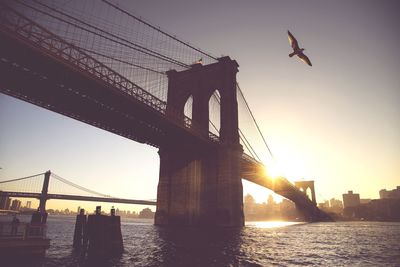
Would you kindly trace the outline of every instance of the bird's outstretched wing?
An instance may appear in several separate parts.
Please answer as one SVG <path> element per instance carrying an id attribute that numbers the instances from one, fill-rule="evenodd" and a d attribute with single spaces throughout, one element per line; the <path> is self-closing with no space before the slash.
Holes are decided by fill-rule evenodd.
<path id="1" fill-rule="evenodd" d="M 288 36 L 289 42 L 291 46 L 293 49 L 298 48 L 299 48 L 298 43 L 294 36 L 293 36 L 289 30 L 288 31 Z"/>
<path id="2" fill-rule="evenodd" d="M 312 64 L 308 57 L 303 53 L 298 53 L 297 55 L 300 59 L 302 61 L 310 66 L 312 66 Z"/>

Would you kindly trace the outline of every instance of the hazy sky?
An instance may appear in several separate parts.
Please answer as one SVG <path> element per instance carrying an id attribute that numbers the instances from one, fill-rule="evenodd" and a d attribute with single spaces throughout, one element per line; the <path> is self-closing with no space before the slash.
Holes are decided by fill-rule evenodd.
<path id="1" fill-rule="evenodd" d="M 304 178 L 315 180 L 318 201 L 335 197 L 341 199 L 341 194 L 349 190 L 359 192 L 362 198 L 379 198 L 378 191 L 384 188 L 391 189 L 400 184 L 400 57 L 399 50 L 400 34 L 399 1 L 376 1 L 203 1 L 147 1 L 120 1 L 121 5 L 171 33 L 217 56 L 228 55 L 239 63 L 238 81 L 284 174 L 291 180 Z M 120 197 L 143 199 L 155 199 L 158 180 L 159 161 L 156 149 L 126 139 L 57 114 L 0 94 L 0 179 L 13 178 L 41 172 L 50 169 L 61 176 L 97 191 Z M 289 28 L 314 64 L 310 67 L 289 56 L 290 50 L 286 33 Z M 245 191 L 254 194 L 259 202 L 267 199 L 267 191 L 245 183 Z"/>

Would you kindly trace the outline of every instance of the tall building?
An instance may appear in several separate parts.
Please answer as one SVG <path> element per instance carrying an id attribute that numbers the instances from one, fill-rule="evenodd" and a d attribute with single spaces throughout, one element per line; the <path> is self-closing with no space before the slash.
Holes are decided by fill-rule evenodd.
<path id="1" fill-rule="evenodd" d="M 256 205 L 255 200 L 252 195 L 248 194 L 244 197 L 244 204 L 243 202 L 244 209 L 244 213 L 249 215 L 254 213 L 255 211 Z"/>
<path id="2" fill-rule="evenodd" d="M 267 202 L 268 205 L 274 206 L 276 204 L 273 198 L 272 194 L 271 193 L 268 197 Z"/>
<path id="3" fill-rule="evenodd" d="M 340 200 L 338 200 L 334 198 L 333 197 L 330 201 L 330 207 L 329 211 L 337 214 L 342 214 L 343 210 L 343 202 Z"/>
<path id="4" fill-rule="evenodd" d="M 379 191 L 380 199 L 388 199 L 386 198 L 400 199 L 400 186 L 397 186 L 396 189 L 390 190 L 383 189 Z"/>
<path id="5" fill-rule="evenodd" d="M 329 201 L 327 200 L 318 204 L 318 207 L 322 209 L 326 209 L 325 210 L 330 208 Z"/>
<path id="6" fill-rule="evenodd" d="M 360 195 L 358 194 L 354 194 L 353 191 L 348 191 L 347 195 L 346 193 L 342 195 L 343 197 L 343 202 L 344 208 L 351 207 L 355 207 L 359 205 L 360 205 Z"/>
<path id="7" fill-rule="evenodd" d="M 10 198 L 7 196 L 1 196 L 0 199 L 0 209 L 8 210 L 10 205 Z"/>
<path id="8" fill-rule="evenodd" d="M 16 211 L 20 210 L 21 205 L 21 201 L 17 199 L 14 199 L 11 204 L 11 208 L 9 209 Z"/>
<path id="9" fill-rule="evenodd" d="M 11 198 L 7 197 L 5 207 L 5 209 L 9 210 L 11 205 Z"/>
<path id="10" fill-rule="evenodd" d="M 330 207 L 333 209 L 343 209 L 343 202 L 340 200 L 338 200 L 334 198 L 333 197 L 330 201 Z"/>

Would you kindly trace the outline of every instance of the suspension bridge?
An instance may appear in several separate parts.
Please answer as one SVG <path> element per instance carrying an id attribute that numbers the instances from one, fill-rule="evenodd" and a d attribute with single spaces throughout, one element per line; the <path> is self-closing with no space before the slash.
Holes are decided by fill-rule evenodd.
<path id="1" fill-rule="evenodd" d="M 245 179 L 270 189 L 296 203 L 297 207 L 312 220 L 320 220 L 325 216 L 305 194 L 283 177 L 274 179 L 265 174 L 263 162 L 273 159 L 271 151 L 236 80 L 239 64 L 228 57 L 216 57 L 156 27 L 122 7 L 106 0 L 78 2 L 30 1 L 17 0 L 0 2 L 0 72 L 0 92 L 130 139 L 159 149 L 160 161 L 160 173 L 157 198 L 156 224 L 213 225 L 235 226 L 244 224 L 241 179 Z M 54 198 L 61 195 L 53 194 Z"/>
<path id="2" fill-rule="evenodd" d="M 145 205 L 156 205 L 156 201 L 152 200 L 139 200 L 119 198 L 114 197 L 94 191 L 76 184 L 48 170 L 47 172 L 9 180 L 0 181 L 0 196 L 6 197 L 23 198 L 34 198 L 40 200 L 39 209 L 41 212 L 45 212 L 46 201 L 50 199 L 72 200 L 98 202 Z"/>

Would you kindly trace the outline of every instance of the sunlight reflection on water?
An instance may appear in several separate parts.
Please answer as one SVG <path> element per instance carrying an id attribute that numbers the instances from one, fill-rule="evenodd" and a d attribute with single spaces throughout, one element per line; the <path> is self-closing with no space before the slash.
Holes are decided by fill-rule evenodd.
<path id="1" fill-rule="evenodd" d="M 400 258 L 400 222 L 344 222 L 314 223 L 271 221 L 252 221 L 246 222 L 246 227 L 240 228 L 156 227 L 152 220 L 123 218 L 121 222 L 121 228 L 124 241 L 124 254 L 98 262 L 80 258 L 78 253 L 73 250 L 72 243 L 75 221 L 75 217 L 59 216 L 48 216 L 48 236 L 51 240 L 51 247 L 47 250 L 46 257 L 40 262 L 36 263 L 20 258 L 21 264 L 13 262 L 5 262 L 0 259 L 0 266 L 11 267 L 42 267 L 77 266 L 94 267 L 103 266 L 124 267 L 139 266 L 182 267 L 219 267 L 227 266 L 250 267 L 277 266 L 399 266 Z M 30 216 L 19 215 L 20 221 L 28 221 Z M 0 216 L 0 220 L 11 221 L 11 216 Z"/>
<path id="2" fill-rule="evenodd" d="M 246 221 L 245 225 L 246 227 L 263 228 L 275 228 L 288 226 L 300 224 L 304 224 L 304 222 L 296 222 L 278 221 Z"/>

